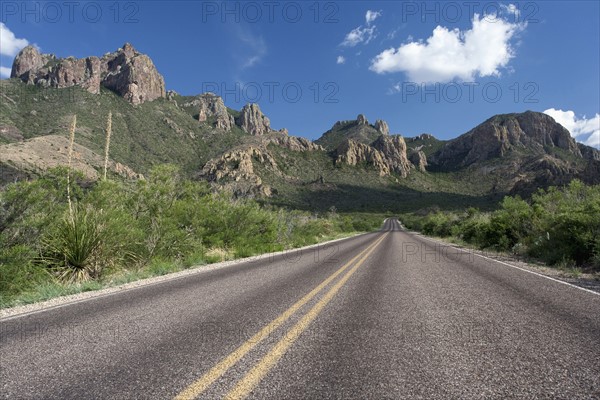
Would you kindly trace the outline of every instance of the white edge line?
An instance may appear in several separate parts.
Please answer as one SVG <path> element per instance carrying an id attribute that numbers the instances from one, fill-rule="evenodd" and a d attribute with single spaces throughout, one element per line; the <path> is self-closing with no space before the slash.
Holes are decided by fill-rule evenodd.
<path id="1" fill-rule="evenodd" d="M 423 239 L 434 243 L 443 244 L 447 246 L 463 252 L 473 254 L 480 257 L 503 265 L 526 272 L 535 275 L 578 289 L 595 295 L 600 296 L 600 293 L 595 291 L 578 286 L 571 283 L 550 277 L 546 275 L 510 264 L 481 255 L 473 251 L 467 251 L 463 249 L 453 246 L 447 243 L 441 241 L 428 238 L 421 234 L 413 231 L 412 233 L 417 236 L 421 237 Z"/>
<path id="2" fill-rule="evenodd" d="M 4 316 L 0 316 L 0 322 L 3 322 L 18 318 L 36 314 L 84 302 L 102 298 L 132 290 L 144 288 L 162 283 L 171 282 L 191 276 L 236 266 L 247 262 L 251 262 L 258 257 L 267 259 L 273 257 L 292 252 L 306 250 L 343 241 L 352 239 L 367 234 L 381 232 L 379 231 L 361 233 L 351 236 L 314 244 L 303 247 L 290 249 L 271 253 L 265 253 L 235 260 L 226 261 L 218 263 L 201 265 L 165 275 L 150 277 L 130 282 L 115 286 L 111 286 L 93 291 L 76 293 L 69 295 L 56 297 L 39 302 L 20 305 L 10 308 L 0 309 L 0 313 L 5 312 L 9 315 Z M 32 306 L 42 307 L 40 309 L 18 312 L 19 308 L 33 307 Z M 45 303 L 56 301 L 60 301 L 61 297 L 64 298 L 64 303 L 45 306 Z M 70 300 L 69 297 L 76 297 L 85 293 L 91 296 L 80 299 L 76 299 Z M 130 284 L 134 284 L 137 286 L 127 287 L 122 287 Z M 12 309 L 17 313 L 11 314 Z"/>

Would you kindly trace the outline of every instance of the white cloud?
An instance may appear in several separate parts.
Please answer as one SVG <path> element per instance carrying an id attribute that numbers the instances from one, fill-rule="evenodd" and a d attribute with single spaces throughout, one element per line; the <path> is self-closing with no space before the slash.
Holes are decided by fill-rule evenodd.
<path id="1" fill-rule="evenodd" d="M 485 15 L 481 17 L 475 13 L 472 22 L 472 28 L 464 32 L 457 29 L 450 30 L 446 27 L 438 26 L 434 29 L 431 36 L 424 43 L 422 40 L 405 43 L 396 49 L 392 48 L 385 50 L 374 58 L 371 62 L 370 70 L 380 74 L 398 72 L 405 72 L 411 81 L 420 83 L 443 82 L 449 82 L 455 79 L 467 81 L 472 80 L 476 76 L 496 76 L 500 74 L 500 68 L 506 67 L 508 63 L 514 56 L 514 51 L 511 46 L 510 41 L 516 33 L 527 27 L 525 23 L 511 23 L 499 17 Z"/>
<path id="2" fill-rule="evenodd" d="M 338 56 L 336 62 L 338 64 L 344 64 L 346 61 L 345 57 L 342 56 Z"/>
<path id="3" fill-rule="evenodd" d="M 366 27 L 359 26 L 351 31 L 346 35 L 344 40 L 340 45 L 348 47 L 353 47 L 361 43 L 368 44 L 375 36 L 375 32 L 376 26 Z"/>
<path id="4" fill-rule="evenodd" d="M 597 113 L 594 117 L 589 119 L 584 116 L 578 119 L 574 111 L 569 110 L 565 111 L 558 109 L 551 108 L 544 111 L 544 113 L 550 116 L 570 132 L 572 137 L 576 138 L 579 142 L 596 147 L 600 147 L 600 114 Z"/>
<path id="5" fill-rule="evenodd" d="M 240 67 L 243 70 L 252 67 L 261 61 L 267 53 L 267 46 L 262 36 L 256 36 L 249 32 L 245 32 L 240 30 L 238 36 L 241 42 L 245 45 L 245 49 L 241 52 L 248 54 L 242 57 L 242 61 Z"/>
<path id="6" fill-rule="evenodd" d="M 369 25 L 379 17 L 383 14 L 382 13 L 381 11 L 376 11 L 368 10 L 366 13 L 365 18 L 367 25 Z"/>
<path id="7" fill-rule="evenodd" d="M 500 4 L 501 9 L 504 13 L 512 15 L 514 15 L 517 20 L 519 19 L 520 15 L 520 11 L 518 7 L 514 4 L 507 4 L 509 5 L 504 4 Z"/>
<path id="8" fill-rule="evenodd" d="M 2 66 L 0 66 L 0 78 L 9 78 L 11 73 L 11 68 L 6 67 Z"/>
<path id="9" fill-rule="evenodd" d="M 376 37 L 376 26 L 372 24 L 376 19 L 382 15 L 382 11 L 376 11 L 368 10 L 365 15 L 366 26 L 359 26 L 351 31 L 345 36 L 344 41 L 340 45 L 347 47 L 353 47 L 361 43 L 367 44 Z"/>
<path id="10" fill-rule="evenodd" d="M 25 47 L 29 44 L 28 40 L 20 38 L 16 38 L 14 34 L 4 23 L 0 22 L 0 55 L 5 56 L 14 57 L 21 49 Z"/>

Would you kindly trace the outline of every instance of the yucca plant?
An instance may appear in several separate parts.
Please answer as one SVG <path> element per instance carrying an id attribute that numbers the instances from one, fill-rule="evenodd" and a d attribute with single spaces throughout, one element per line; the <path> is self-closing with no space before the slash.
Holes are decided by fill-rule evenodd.
<path id="1" fill-rule="evenodd" d="M 112 131 L 112 112 L 109 112 L 107 119 L 106 135 L 105 142 L 105 149 L 104 168 L 103 179 L 106 180 L 107 178 L 107 173 L 109 157 L 110 142 Z"/>
<path id="2" fill-rule="evenodd" d="M 69 214 L 65 215 L 58 225 L 52 237 L 44 241 L 44 249 L 42 258 L 46 265 L 55 271 L 58 278 L 65 283 L 75 283 L 87 281 L 98 277 L 102 270 L 102 264 L 101 255 L 105 232 L 99 213 L 90 207 L 75 206 Z"/>

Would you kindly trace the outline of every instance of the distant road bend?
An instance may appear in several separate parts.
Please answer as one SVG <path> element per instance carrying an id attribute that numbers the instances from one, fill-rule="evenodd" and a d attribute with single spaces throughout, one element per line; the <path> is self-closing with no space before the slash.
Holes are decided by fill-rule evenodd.
<path id="1" fill-rule="evenodd" d="M 20 316 L 0 320 L 0 391 L 6 399 L 190 399 L 195 398 L 266 399 L 538 398 L 600 398 L 600 295 L 449 247 L 403 230 L 397 219 L 387 219 L 380 231 L 284 255 L 263 257 L 237 264 Z"/>

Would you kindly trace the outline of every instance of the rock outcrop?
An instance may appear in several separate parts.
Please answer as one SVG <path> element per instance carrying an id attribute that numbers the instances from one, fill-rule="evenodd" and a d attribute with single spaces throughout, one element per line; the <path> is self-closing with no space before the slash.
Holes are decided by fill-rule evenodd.
<path id="1" fill-rule="evenodd" d="M 184 104 L 183 107 L 194 107 L 198 109 L 198 120 L 201 122 L 206 122 L 210 119 L 214 119 L 214 124 L 216 128 L 227 131 L 231 130 L 235 123 L 234 118 L 227 110 L 222 98 L 212 93 L 205 93 L 198 96 L 193 100 Z"/>
<path id="2" fill-rule="evenodd" d="M 98 94 L 101 87 L 105 87 L 115 92 L 134 105 L 166 96 L 164 80 L 157 70 L 149 57 L 136 51 L 130 44 L 126 43 L 123 47 L 112 53 L 107 54 L 100 58 L 94 56 L 81 59 L 72 57 L 60 59 L 51 54 L 41 54 L 34 46 L 27 46 L 17 55 L 13 63 L 11 74 L 11 78 L 18 78 L 27 83 L 47 87 L 62 88 L 74 86 L 80 86 L 91 93 Z"/>
<path id="3" fill-rule="evenodd" d="M 249 146 L 247 147 L 235 149 L 225 153 L 219 157 L 209 161 L 203 168 L 199 175 L 200 177 L 219 184 L 223 187 L 230 189 L 235 195 L 242 196 L 253 195 L 270 197 L 273 193 L 272 189 L 267 185 L 263 184 L 262 179 L 254 172 L 253 160 L 255 160 L 263 165 L 267 168 L 278 171 L 277 163 L 267 150 L 258 146 Z"/>
<path id="4" fill-rule="evenodd" d="M 386 159 L 382 152 L 368 145 L 350 139 L 341 143 L 336 152 L 336 157 L 335 164 L 341 164 L 339 163 L 355 166 L 361 163 L 366 163 L 374 167 L 378 172 L 380 176 L 385 176 L 390 174 L 390 168 Z"/>
<path id="5" fill-rule="evenodd" d="M 236 120 L 236 124 L 248 133 L 252 135 L 263 135 L 273 131 L 270 126 L 270 120 L 262 112 L 258 104 L 254 103 L 249 103 L 244 106 L 241 111 L 239 116 Z"/>
<path id="6" fill-rule="evenodd" d="M 383 154 L 390 170 L 394 172 L 399 173 L 402 177 L 406 177 L 410 173 L 411 165 L 407 157 L 407 147 L 403 137 L 398 135 L 391 137 L 387 135 L 381 135 L 377 140 L 373 142 L 372 146 Z"/>
<path id="7" fill-rule="evenodd" d="M 376 130 L 380 133 L 384 135 L 389 135 L 389 127 L 387 123 L 387 122 L 377 119 L 374 126 Z"/>
<path id="8" fill-rule="evenodd" d="M 314 151 L 323 150 L 323 147 L 305 138 L 301 137 L 277 135 L 268 136 L 268 141 L 293 151 L 297 151 L 301 152 L 306 151 Z"/>
<path id="9" fill-rule="evenodd" d="M 415 168 L 422 172 L 426 172 L 427 163 L 427 159 L 425 154 L 423 151 L 419 150 L 414 150 L 412 151 L 411 151 L 408 158 Z"/>
<path id="10" fill-rule="evenodd" d="M 246 196 L 271 197 L 275 192 L 270 186 L 266 185 L 255 171 L 255 163 L 260 164 L 262 170 L 267 170 L 276 175 L 284 176 L 268 147 L 271 144 L 283 147 L 296 152 L 301 152 L 323 150 L 322 147 L 305 138 L 290 136 L 274 131 L 272 135 L 258 136 L 251 140 L 252 144 L 248 144 L 227 152 L 207 162 L 199 174 L 200 178 L 205 179 L 221 188 L 227 189 L 237 196 Z M 286 179 L 295 179 L 295 177 L 286 177 Z"/>

